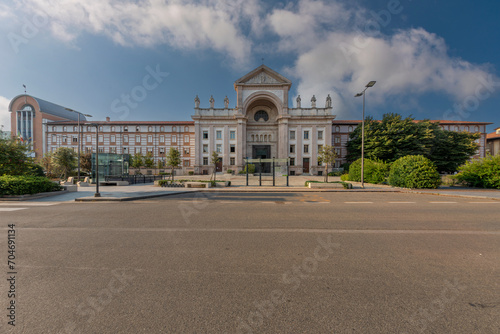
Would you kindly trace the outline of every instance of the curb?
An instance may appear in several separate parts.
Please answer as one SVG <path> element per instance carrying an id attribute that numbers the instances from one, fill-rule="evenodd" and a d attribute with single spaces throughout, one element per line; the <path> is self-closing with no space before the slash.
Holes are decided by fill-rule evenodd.
<path id="1" fill-rule="evenodd" d="M 499 198 L 484 196 L 464 195 L 448 194 L 437 193 L 429 192 L 415 191 L 407 190 L 403 190 L 399 192 L 409 193 L 433 195 L 449 197 L 467 198 L 476 199 L 485 199 L 497 201 L 500 201 L 500 198 Z"/>
<path id="2" fill-rule="evenodd" d="M 66 190 L 59 190 L 61 191 L 48 192 L 29 195 L 23 195 L 8 197 L 0 197 L 0 202 L 5 201 L 24 201 L 49 197 L 66 194 L 70 192 Z"/>
<path id="3" fill-rule="evenodd" d="M 182 191 L 184 192 L 179 192 L 161 193 L 157 194 L 143 195 L 132 197 L 87 197 L 77 198 L 76 197 L 75 202 L 120 202 L 129 201 L 152 198 L 169 196 L 183 194 L 183 193 L 187 193 L 196 192 L 194 191 Z"/>

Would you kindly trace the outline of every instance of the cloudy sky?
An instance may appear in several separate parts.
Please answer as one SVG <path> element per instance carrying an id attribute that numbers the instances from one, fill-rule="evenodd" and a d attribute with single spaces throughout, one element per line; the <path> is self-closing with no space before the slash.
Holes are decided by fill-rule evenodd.
<path id="1" fill-rule="evenodd" d="M 397 112 L 418 118 L 446 119 L 493 122 L 488 131 L 500 126 L 500 44 L 497 35 L 500 30 L 500 2 L 496 1 L 381 0 L 299 0 L 293 1 L 229 0 L 4 0 L 0 4 L 0 123 L 10 130 L 8 103 L 15 96 L 23 93 L 25 83 L 29 94 L 94 116 L 94 120 L 103 120 L 107 116 L 114 120 L 191 120 L 196 94 L 201 98 L 201 107 L 208 107 L 210 95 L 214 95 L 216 107 L 223 107 L 224 96 L 228 96 L 231 107 L 235 105 L 234 81 L 263 63 L 292 80 L 290 104 L 294 106 L 296 96 L 300 93 L 303 106 L 308 106 L 314 93 L 321 106 L 328 93 L 332 96 L 336 119 L 361 119 L 362 100 L 354 97 L 372 79 L 378 83 L 366 93 L 367 113 L 377 118 L 388 112 Z"/>

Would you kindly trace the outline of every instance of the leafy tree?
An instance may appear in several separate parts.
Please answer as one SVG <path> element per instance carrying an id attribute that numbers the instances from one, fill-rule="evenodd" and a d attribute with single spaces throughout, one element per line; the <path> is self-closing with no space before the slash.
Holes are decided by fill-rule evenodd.
<path id="1" fill-rule="evenodd" d="M 147 153 L 144 159 L 144 165 L 148 168 L 153 168 L 154 166 L 154 158 L 152 152 L 147 152 Z"/>
<path id="2" fill-rule="evenodd" d="M 430 160 L 421 155 L 415 156 L 407 156 L 400 158 L 394 162 L 391 166 L 388 180 L 390 185 L 398 187 L 411 188 L 437 188 L 441 183 L 441 179 L 434 163 Z"/>
<path id="3" fill-rule="evenodd" d="M 77 155 L 73 149 L 66 147 L 59 147 L 52 155 L 52 159 L 51 159 L 55 172 L 59 175 L 64 179 L 66 179 L 69 173 L 77 167 Z"/>
<path id="4" fill-rule="evenodd" d="M 143 166 L 144 162 L 143 156 L 139 153 L 135 153 L 132 158 L 131 160 L 130 166 L 134 168 L 139 168 Z"/>
<path id="5" fill-rule="evenodd" d="M 328 173 L 329 167 L 334 165 L 337 157 L 337 153 L 335 151 L 334 147 L 329 145 L 323 145 L 318 153 L 318 161 L 319 163 L 323 163 L 325 166 L 325 173 L 324 171 L 325 182 L 328 182 Z"/>
<path id="6" fill-rule="evenodd" d="M 82 170 L 88 173 L 90 173 L 92 170 L 92 153 L 88 152 L 85 153 L 80 155 L 80 166 Z"/>
<path id="7" fill-rule="evenodd" d="M 174 180 L 174 170 L 181 162 L 180 152 L 175 148 L 171 147 L 166 157 L 166 162 L 167 166 L 171 167 L 171 177 L 172 183 Z"/>
<path id="8" fill-rule="evenodd" d="M 384 183 L 389 174 L 390 165 L 383 162 L 379 160 L 375 160 L 364 158 L 364 182 L 372 183 L 376 184 L 380 183 Z M 351 164 L 349 170 L 348 176 L 348 180 L 352 181 L 361 182 L 361 159 L 358 159 Z"/>
<path id="9" fill-rule="evenodd" d="M 466 183 L 468 186 L 500 189 L 500 155 L 493 156 L 489 155 L 484 158 L 467 162 L 463 165 L 459 167 L 459 173 L 454 176 L 458 181 Z"/>
<path id="10" fill-rule="evenodd" d="M 214 167 L 212 176 L 211 178 L 211 182 L 213 176 L 213 182 L 217 181 L 216 180 L 216 174 L 217 164 L 220 160 L 221 159 L 219 156 L 217 151 L 213 151 L 212 154 L 211 159 L 211 163 Z"/>
<path id="11" fill-rule="evenodd" d="M 479 135 L 465 132 L 460 133 L 442 130 L 437 123 L 426 120 L 417 122 L 413 117 L 403 118 L 398 114 L 385 114 L 380 122 L 368 116 L 365 120 L 365 157 L 371 159 L 391 162 L 408 155 L 422 155 L 432 160 L 440 171 L 447 172 L 453 172 L 473 155 L 477 149 L 477 144 L 473 142 L 480 137 Z M 350 135 L 350 139 L 347 145 L 348 152 L 347 159 L 351 162 L 361 157 L 361 126 L 358 126 Z"/>
<path id="12" fill-rule="evenodd" d="M 3 134 L 0 134 L 0 175 L 32 175 L 35 168 L 36 167 L 32 158 L 29 156 L 30 150 L 29 146 L 16 139 L 8 138 L 3 138 Z"/>

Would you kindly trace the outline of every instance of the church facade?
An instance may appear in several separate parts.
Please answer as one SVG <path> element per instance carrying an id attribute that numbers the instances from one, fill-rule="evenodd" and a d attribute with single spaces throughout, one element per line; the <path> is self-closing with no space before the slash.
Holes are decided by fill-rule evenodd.
<path id="1" fill-rule="evenodd" d="M 151 155 L 156 165 L 164 163 L 171 147 L 181 152 L 181 166 L 183 173 L 208 174 L 212 172 L 211 155 L 216 151 L 221 159 L 216 171 L 223 172 L 230 170 L 237 172 L 245 169 L 245 159 L 288 159 L 290 175 L 312 174 L 319 175 L 325 169 L 318 164 L 318 153 L 322 145 L 333 145 L 338 157 L 334 167 L 339 167 L 346 162 L 347 148 L 350 133 L 360 124 L 362 120 L 335 120 L 330 95 L 323 101 L 316 101 L 315 95 L 311 97 L 311 107 L 303 108 L 299 94 L 295 107 L 289 105 L 289 92 L 293 82 L 263 64 L 236 81 L 234 85 L 237 95 L 236 107 L 230 109 L 228 97 L 224 98 L 224 108 L 214 108 L 215 101 L 212 96 L 206 106 L 202 106 L 199 97 L 195 98 L 194 112 L 189 121 L 115 121 L 106 116 L 106 121 L 89 121 L 84 115 L 59 105 L 26 94 L 17 96 L 10 103 L 12 135 L 30 143 L 35 158 L 39 161 L 45 153 L 54 151 L 61 147 L 68 147 L 80 152 L 95 152 L 98 143 L 100 153 Z M 478 142 L 478 151 L 473 158 L 484 157 L 486 153 L 486 126 L 491 123 L 481 122 L 436 120 L 444 130 L 473 132 L 482 134 Z M 263 165 L 257 168 L 267 168 Z"/>
<path id="2" fill-rule="evenodd" d="M 329 96 L 324 103 L 324 107 L 317 106 L 314 95 L 311 101 L 311 108 L 301 108 L 300 95 L 297 99 L 297 105 L 294 109 L 288 104 L 291 81 L 266 66 L 262 65 L 236 81 L 233 86 L 237 93 L 236 107 L 230 109 L 227 97 L 224 102 L 225 108 L 214 108 L 214 100 L 212 96 L 209 108 L 201 108 L 199 98 L 195 98 L 195 113 L 192 117 L 195 127 L 195 173 L 205 174 L 209 172 L 212 152 L 216 151 L 222 160 L 217 168 L 221 171 L 229 169 L 238 171 L 244 169 L 245 158 L 258 159 L 283 159 L 290 158 L 290 175 L 306 173 L 316 174 L 318 169 L 318 152 L 322 145 L 332 145 L 332 122 L 335 117 L 332 113 L 332 102 Z"/>

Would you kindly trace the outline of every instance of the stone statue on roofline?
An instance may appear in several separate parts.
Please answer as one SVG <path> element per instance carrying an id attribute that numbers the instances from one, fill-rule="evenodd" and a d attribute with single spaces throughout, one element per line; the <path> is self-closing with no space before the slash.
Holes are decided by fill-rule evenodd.
<path id="1" fill-rule="evenodd" d="M 214 105 L 215 101 L 213 97 L 213 95 L 211 95 L 211 97 L 209 101 L 210 103 L 210 108 L 214 108 Z"/>
<path id="2" fill-rule="evenodd" d="M 197 94 L 194 100 L 195 104 L 195 108 L 199 108 L 200 104 L 200 100 Z"/>
<path id="3" fill-rule="evenodd" d="M 312 108 L 316 108 L 316 99 L 314 94 L 313 97 L 311 99 L 311 104 Z"/>
<path id="4" fill-rule="evenodd" d="M 224 103 L 225 109 L 228 109 L 229 104 L 229 100 L 227 96 L 226 96 L 224 100 Z"/>
<path id="5" fill-rule="evenodd" d="M 301 108 L 301 99 L 300 95 L 298 95 L 296 100 L 297 104 L 297 108 Z"/>
<path id="6" fill-rule="evenodd" d="M 330 96 L 330 95 L 329 93 L 326 99 L 326 103 L 325 107 L 327 108 L 331 108 L 332 106 L 332 100 Z"/>

